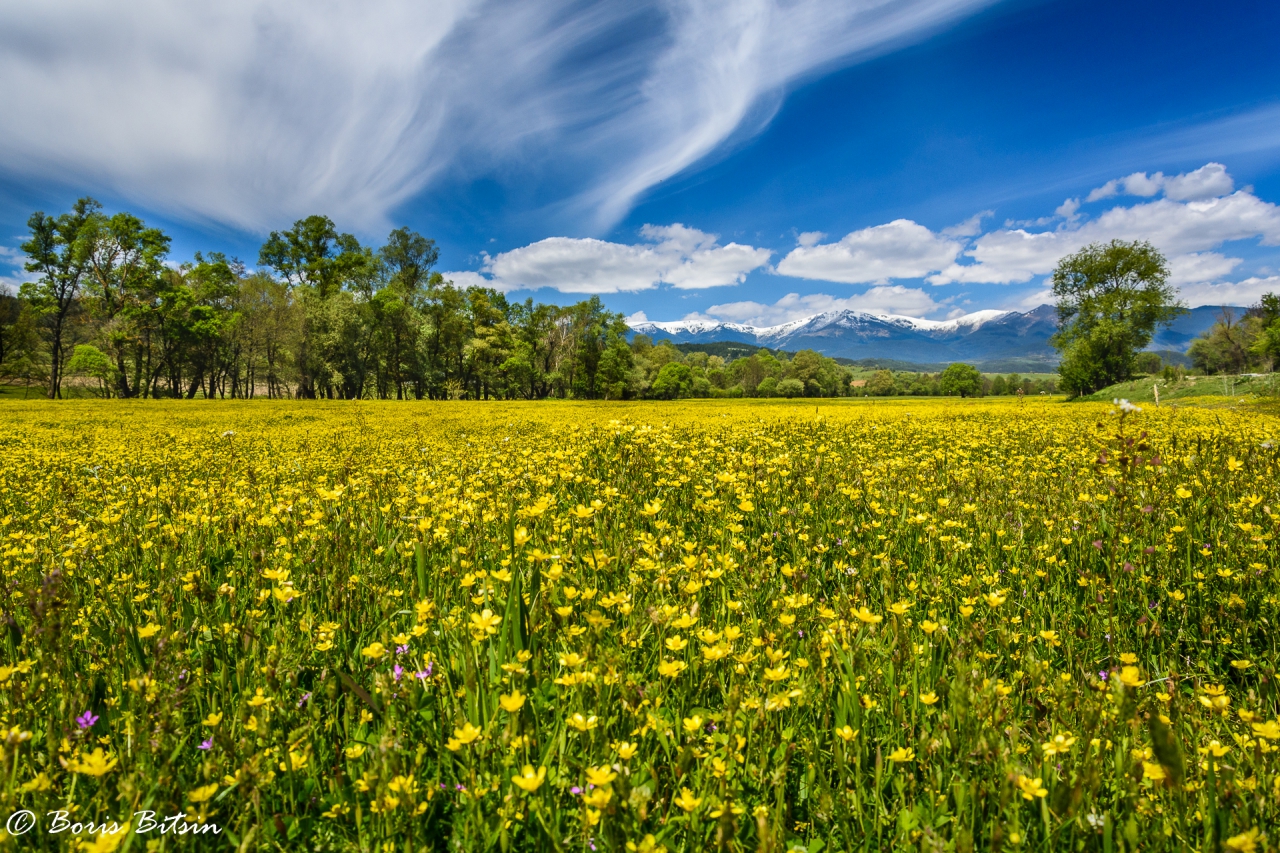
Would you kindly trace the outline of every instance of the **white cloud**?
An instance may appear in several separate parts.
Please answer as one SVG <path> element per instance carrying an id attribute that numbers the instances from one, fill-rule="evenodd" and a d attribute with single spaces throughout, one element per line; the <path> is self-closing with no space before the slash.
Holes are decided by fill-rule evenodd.
<path id="1" fill-rule="evenodd" d="M 1182 174 L 1164 180 L 1165 197 L 1177 201 L 1192 201 L 1223 196 L 1231 193 L 1234 189 L 1234 182 L 1222 164 L 1211 162 L 1193 172 Z"/>
<path id="2" fill-rule="evenodd" d="M 27 260 L 26 255 L 16 248 L 0 245 L 0 268 L 7 267 L 12 268 L 9 273 L 0 272 L 0 293 L 16 294 L 23 283 L 38 280 L 38 276 L 25 270 L 24 265 Z"/>
<path id="3" fill-rule="evenodd" d="M 1223 164 L 1211 162 L 1192 172 L 1166 177 L 1161 171 L 1150 175 L 1143 172 L 1134 173 L 1124 178 L 1114 179 L 1091 191 L 1085 201 L 1092 202 L 1122 194 L 1141 197 L 1153 197 L 1163 190 L 1167 199 L 1178 201 L 1192 201 L 1218 197 L 1230 194 L 1234 188 L 1234 183 Z"/>
<path id="4" fill-rule="evenodd" d="M 1170 283 L 1179 287 L 1190 284 L 1216 281 L 1229 274 L 1243 261 L 1239 258 L 1228 257 L 1216 252 L 1202 252 L 1175 256 L 1169 259 Z"/>
<path id="5" fill-rule="evenodd" d="M 886 224 L 871 227 L 850 233 L 837 243 L 800 246 L 790 252 L 777 266 L 777 273 L 793 277 L 847 283 L 885 283 L 894 278 L 918 278 L 945 267 L 953 261 L 962 247 L 960 243 L 939 237 L 927 228 L 908 219 L 898 219 Z"/>
<path id="6" fill-rule="evenodd" d="M 640 310 L 624 318 L 624 320 L 628 326 L 634 326 L 643 323 L 649 322 L 649 319 L 644 311 Z"/>
<path id="7" fill-rule="evenodd" d="M 638 244 L 623 244 L 588 238 L 552 237 L 488 258 L 482 269 L 488 277 L 470 273 L 478 281 L 503 290 L 553 288 L 566 293 L 601 294 L 650 290 L 663 282 L 685 290 L 739 284 L 749 272 L 767 264 L 771 250 L 732 243 L 720 247 L 715 236 L 678 224 L 667 226 L 644 225 L 640 234 L 651 242 Z"/>
<path id="8" fill-rule="evenodd" d="M 1189 306 L 1218 305 L 1249 306 L 1257 303 L 1264 293 L 1280 291 L 1280 276 L 1263 277 L 1251 277 L 1238 282 L 1202 283 L 1183 286 L 1180 290 L 1183 298 Z"/>
<path id="9" fill-rule="evenodd" d="M 1022 229 L 1003 229 L 980 236 L 963 254 L 974 263 L 954 263 L 928 280 L 935 285 L 955 282 L 1004 284 L 1023 282 L 1051 271 L 1059 259 L 1094 241 L 1123 240 L 1148 240 L 1169 257 L 1214 250 L 1226 242 L 1256 238 L 1266 245 L 1280 245 L 1280 208 L 1242 190 L 1226 196 L 1182 202 L 1164 198 L 1127 207 L 1119 205 L 1078 227 L 1036 233 Z M 1199 186 L 1211 185 L 1224 186 L 1222 180 L 1201 180 Z M 1182 188 L 1195 187 L 1195 180 L 1189 180 Z"/>
<path id="10" fill-rule="evenodd" d="M 940 233 L 947 237 L 971 237 L 981 233 L 983 220 L 994 215 L 994 210 L 983 210 L 961 222 L 943 229 Z"/>
<path id="11" fill-rule="evenodd" d="M 481 287 L 494 287 L 501 289 L 500 284 L 494 282 L 475 272 L 469 271 L 442 272 L 443 278 L 447 281 L 451 281 L 456 287 L 464 289 L 474 286 Z"/>
<path id="12" fill-rule="evenodd" d="M 816 231 L 800 233 L 797 238 L 797 243 L 803 247 L 811 247 L 817 244 L 827 236 L 826 232 Z"/>
<path id="13" fill-rule="evenodd" d="M 768 123 L 788 87 L 820 70 L 865 59 L 993 2 L 984 0 L 668 0 L 586 4 L 571 0 L 384 0 L 378 1 L 229 0 L 210 4 L 138 0 L 123 4 L 68 0 L 56 3 L 0 5 L 0 164 L 5 177 L 26 182 L 47 181 L 116 195 L 170 214 L 263 230 L 316 211 L 330 214 L 343 228 L 380 229 L 388 212 L 447 174 L 513 174 L 562 187 L 563 211 L 602 229 L 617 221 L 640 193 L 711 154 L 731 136 L 757 132 Z"/>
<path id="14" fill-rule="evenodd" d="M 837 297 L 825 294 L 800 295 L 791 292 L 770 305 L 750 300 L 714 305 L 700 315 L 694 315 L 694 319 L 714 319 L 758 326 L 770 326 L 805 318 L 819 313 L 843 310 L 856 310 L 874 313 L 921 317 L 939 310 L 943 306 L 923 290 L 894 285 L 870 287 L 865 293 L 848 297 Z"/>
<path id="15" fill-rule="evenodd" d="M 1078 217 L 1078 213 L 1081 203 L 1079 198 L 1070 198 L 1065 200 L 1059 207 L 1055 209 L 1055 216 L 1063 218 L 1069 221 L 1075 221 Z"/>

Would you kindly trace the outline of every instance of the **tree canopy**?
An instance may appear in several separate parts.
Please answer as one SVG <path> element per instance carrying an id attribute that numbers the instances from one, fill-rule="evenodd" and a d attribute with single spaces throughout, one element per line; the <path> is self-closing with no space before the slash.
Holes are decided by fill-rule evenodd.
<path id="1" fill-rule="evenodd" d="M 1106 386 L 1129 379 L 1134 373 L 1134 357 L 1149 344 L 1157 327 L 1171 322 L 1183 309 L 1171 284 L 1165 259 L 1150 243 L 1113 240 L 1108 243 L 1094 243 L 1060 260 L 1052 276 L 1052 288 L 1057 301 L 1059 331 L 1051 341 L 1062 354 L 1059 370 L 1063 388 L 1073 395 L 1087 394 Z"/>

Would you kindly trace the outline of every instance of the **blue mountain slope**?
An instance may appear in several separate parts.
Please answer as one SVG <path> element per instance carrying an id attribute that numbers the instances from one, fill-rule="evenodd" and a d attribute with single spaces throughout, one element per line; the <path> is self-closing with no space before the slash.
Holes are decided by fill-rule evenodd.
<path id="1" fill-rule="evenodd" d="M 789 350 L 811 349 L 828 356 L 855 359 L 880 358 L 914 362 L 964 361 L 977 364 L 1014 359 L 1056 362 L 1058 355 L 1048 341 L 1056 329 L 1056 310 L 1047 303 L 1027 312 L 982 311 L 944 322 L 852 311 L 830 312 L 771 327 L 701 321 L 683 321 L 667 323 L 636 323 L 631 332 L 678 343 L 738 342 Z M 1224 309 L 1205 305 L 1178 318 L 1171 327 L 1157 332 L 1151 348 L 1185 351 L 1192 340 L 1212 325 Z"/>

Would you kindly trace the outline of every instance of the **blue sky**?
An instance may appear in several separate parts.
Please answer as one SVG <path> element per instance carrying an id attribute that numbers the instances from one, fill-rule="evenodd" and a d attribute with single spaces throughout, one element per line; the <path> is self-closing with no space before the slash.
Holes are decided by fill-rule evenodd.
<path id="1" fill-rule="evenodd" d="M 175 235 L 173 259 L 218 249 L 253 262 L 264 235 L 310 213 L 324 213 L 371 244 L 402 223 L 440 242 L 442 269 L 457 283 L 488 283 L 517 297 L 564 303 L 596 292 L 612 309 L 657 321 L 699 317 L 768 325 L 839 307 L 940 318 L 986 308 L 1029 308 L 1046 300 L 1044 276 L 1060 256 L 1098 238 L 1149 239 L 1165 252 L 1187 304 L 1250 304 L 1280 279 L 1280 4 L 1068 0 L 720 0 L 596 3 L 561 0 L 389 0 L 381 4 L 230 1 L 204 10 L 133 0 L 122 5 L 68 0 L 0 12 L 0 276 L 11 287 L 22 278 L 16 248 L 31 210 L 62 211 L 81 193 L 137 213 Z"/>

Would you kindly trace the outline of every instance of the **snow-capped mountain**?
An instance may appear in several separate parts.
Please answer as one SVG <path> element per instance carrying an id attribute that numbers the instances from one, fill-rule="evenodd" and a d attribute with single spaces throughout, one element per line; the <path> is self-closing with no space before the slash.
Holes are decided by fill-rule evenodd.
<path id="1" fill-rule="evenodd" d="M 812 349 L 829 356 L 851 358 L 887 358 L 918 362 L 962 360 L 977 362 L 1014 358 L 1052 359 L 1055 354 L 1047 340 L 1056 329 L 1056 313 L 1051 305 L 1043 305 L 1029 312 L 986 310 L 943 321 L 848 310 L 827 312 L 776 326 L 756 327 L 742 324 L 705 321 L 645 322 L 632 325 L 632 332 L 679 343 L 739 342 L 789 350 Z"/>

